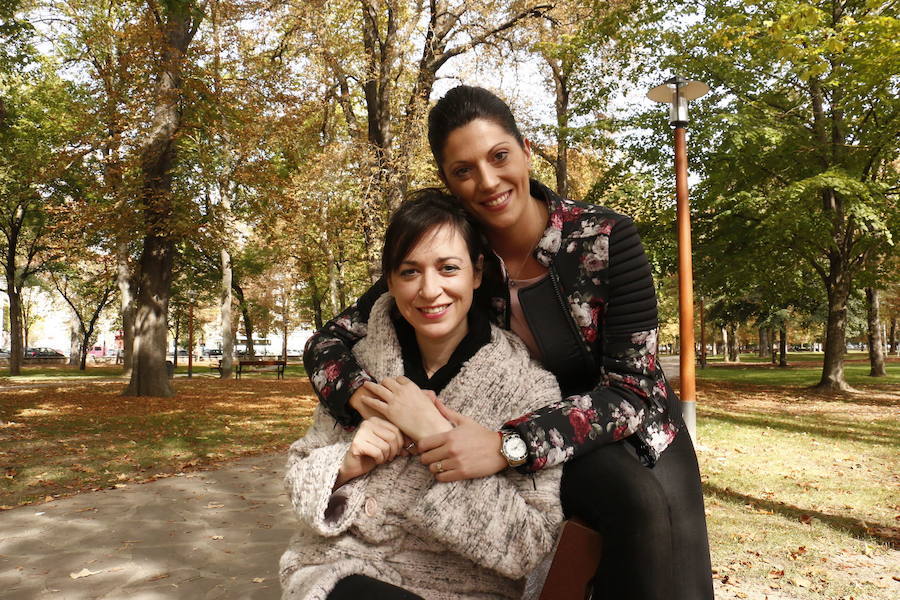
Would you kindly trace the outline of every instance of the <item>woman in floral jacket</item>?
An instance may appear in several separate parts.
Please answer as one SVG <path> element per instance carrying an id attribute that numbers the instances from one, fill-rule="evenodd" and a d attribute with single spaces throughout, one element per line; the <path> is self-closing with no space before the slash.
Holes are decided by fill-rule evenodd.
<path id="1" fill-rule="evenodd" d="M 608 209 L 563 199 L 530 177 L 530 144 L 522 137 L 506 104 L 485 89 L 461 86 L 449 91 L 429 113 L 429 142 L 443 182 L 480 224 L 494 254 L 487 262 L 478 300 L 489 309 L 493 322 L 518 334 L 536 359 L 557 376 L 563 395 L 558 401 L 506 423 L 499 433 L 460 415 L 454 430 L 419 441 L 422 463 L 440 466 L 439 482 L 484 477 L 510 467 L 531 473 L 565 461 L 560 497 L 565 515 L 581 517 L 604 535 L 603 556 L 593 583 L 600 596 L 624 599 L 712 598 L 711 570 L 699 473 L 693 447 L 681 420 L 679 403 L 657 360 L 657 306 L 650 269 L 632 220 Z M 332 416 L 350 428 L 375 413 L 369 376 L 352 357 L 351 347 L 365 335 L 369 311 L 385 287 L 378 283 L 355 304 L 328 324 L 309 341 L 304 358 L 315 389 Z M 527 454 L 520 457 L 507 450 L 515 439 L 522 439 Z"/>

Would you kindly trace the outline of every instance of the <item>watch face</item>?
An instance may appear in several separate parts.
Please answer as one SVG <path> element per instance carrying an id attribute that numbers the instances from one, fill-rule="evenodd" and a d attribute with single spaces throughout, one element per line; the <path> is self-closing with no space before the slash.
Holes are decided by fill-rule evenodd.
<path id="1" fill-rule="evenodd" d="M 508 436 L 504 441 L 504 450 L 507 457 L 513 460 L 519 460 L 525 458 L 527 454 L 527 448 L 524 440 L 517 436 Z"/>

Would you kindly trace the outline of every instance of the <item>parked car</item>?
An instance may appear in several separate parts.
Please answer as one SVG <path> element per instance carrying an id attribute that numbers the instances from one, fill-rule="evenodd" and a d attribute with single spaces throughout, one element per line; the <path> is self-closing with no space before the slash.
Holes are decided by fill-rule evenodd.
<path id="1" fill-rule="evenodd" d="M 10 356 L 10 354 L 8 350 L 0 350 L 0 359 L 7 358 L 7 360 Z"/>
<path id="2" fill-rule="evenodd" d="M 25 358 L 65 358 L 64 354 L 50 348 L 42 347 L 32 347 L 26 349 L 24 353 Z"/>
<path id="3" fill-rule="evenodd" d="M 210 358 L 221 358 L 223 355 L 223 351 L 220 349 L 208 348 L 203 351 L 204 355 Z"/>

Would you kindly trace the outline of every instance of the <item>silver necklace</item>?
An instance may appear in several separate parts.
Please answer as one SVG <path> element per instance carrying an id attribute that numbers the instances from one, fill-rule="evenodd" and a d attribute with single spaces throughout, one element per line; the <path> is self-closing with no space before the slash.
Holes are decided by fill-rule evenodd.
<path id="1" fill-rule="evenodd" d="M 541 236 L 531 247 L 525 255 L 523 260 L 520 264 L 515 277 L 507 270 L 509 286 L 514 288 L 518 286 L 517 280 L 523 271 L 528 262 L 529 259 L 532 255 L 542 236 Z"/>

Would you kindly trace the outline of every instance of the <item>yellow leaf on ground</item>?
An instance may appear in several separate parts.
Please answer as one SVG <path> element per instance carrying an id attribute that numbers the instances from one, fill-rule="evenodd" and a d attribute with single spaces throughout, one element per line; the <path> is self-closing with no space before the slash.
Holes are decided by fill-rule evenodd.
<path id="1" fill-rule="evenodd" d="M 76 573 L 70 573 L 70 577 L 73 579 L 77 579 L 82 578 L 101 573 L 103 571 L 91 571 L 87 568 L 83 568 L 82 570 Z"/>

